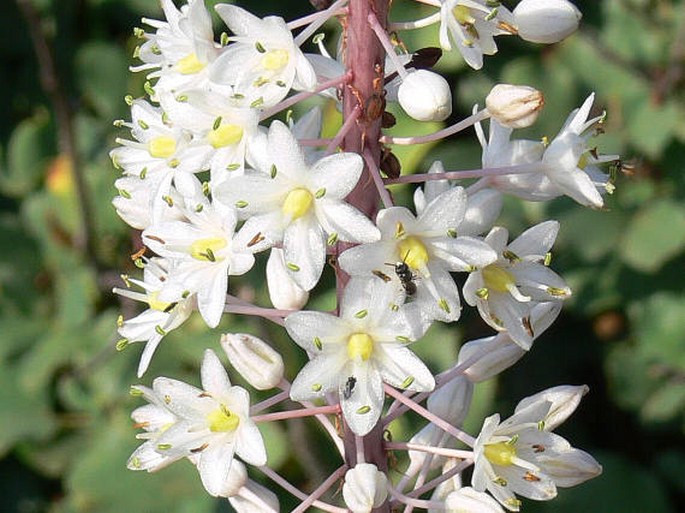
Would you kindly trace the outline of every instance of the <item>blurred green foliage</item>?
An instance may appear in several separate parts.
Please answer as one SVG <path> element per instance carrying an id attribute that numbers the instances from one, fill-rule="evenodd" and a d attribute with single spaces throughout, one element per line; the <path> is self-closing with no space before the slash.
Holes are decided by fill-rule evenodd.
<path id="1" fill-rule="evenodd" d="M 151 0 L 34 0 L 35 18 L 29 24 L 13 0 L 0 3 L 0 116 L 0 387 L 0 511 L 28 513 L 210 512 L 229 511 L 227 503 L 207 497 L 192 466 L 180 463 L 155 475 L 132 473 L 124 465 L 136 442 L 128 414 L 139 404 L 126 393 L 135 376 L 139 346 L 118 354 L 114 351 L 116 316 L 132 317 L 137 307 L 110 294 L 120 272 L 136 273 L 128 256 L 141 246 L 135 235 L 117 217 L 110 203 L 116 176 L 107 155 L 114 142 L 113 119 L 128 117 L 124 94 L 141 95 L 144 77 L 127 72 L 134 43 L 132 31 L 142 16 L 160 17 L 159 5 Z M 477 430 L 483 417 L 496 409 L 506 416 L 521 397 L 560 383 L 589 383 L 591 392 L 575 417 L 560 430 L 577 446 L 592 452 L 604 465 L 604 476 L 568 492 L 549 504 L 526 502 L 526 512 L 685 512 L 685 443 L 685 120 L 685 4 L 675 0 L 578 0 L 585 17 L 582 31 L 560 45 L 544 48 L 501 37 L 499 55 L 486 59 L 484 73 L 473 73 L 454 55 L 445 56 L 438 65 L 455 87 L 455 119 L 469 113 L 495 82 L 527 83 L 544 91 L 548 104 L 537 125 L 522 134 L 526 137 L 554 136 L 567 114 L 591 91 L 597 91 L 597 105 L 609 111 L 605 135 L 597 140 L 602 153 L 621 153 L 624 164 L 605 212 L 584 210 L 563 198 L 544 205 L 507 200 L 502 223 L 515 233 L 545 218 L 559 219 L 563 225 L 555 253 L 555 268 L 572 283 L 575 295 L 564 315 L 523 361 L 497 380 L 479 385 L 467 428 Z M 200 355 L 205 347 L 218 348 L 218 333 L 224 330 L 253 332 L 274 341 L 288 360 L 303 362 L 303 356 L 279 329 L 242 318 L 227 318 L 218 330 L 209 332 L 198 317 L 166 338 L 143 383 L 160 373 L 197 384 Z M 307 422 L 290 422 L 264 428 L 272 467 L 298 484 L 310 487 L 338 464 L 325 451 L 305 450 L 324 438 Z M 425 170 L 436 157 L 449 169 L 478 167 L 479 147 L 470 133 L 436 146 L 424 146 L 400 154 L 406 172 Z M 489 334 L 472 311 L 456 326 L 437 325 L 415 349 L 437 370 L 455 357 L 459 341 Z M 57 91 L 46 86 L 28 26 L 45 34 L 54 59 Z M 237 293 L 265 301 L 264 282 L 254 273 L 233 282 Z M 408 48 L 438 46 L 435 27 L 406 34 Z M 397 0 L 395 20 L 415 19 L 432 9 Z M 283 1 L 241 3 L 263 15 L 284 8 Z M 308 3 L 288 3 L 287 19 L 309 12 Z M 412 422 L 404 420 L 391 426 L 397 439 L 411 432 Z M 415 128 L 402 118 L 393 133 L 406 134 Z M 312 305 L 330 305 L 332 296 L 319 293 Z M 303 447 L 300 463 L 287 451 L 290 447 Z M 397 196 L 408 200 L 410 190 L 395 189 Z M 70 153 L 68 133 L 72 133 L 76 151 Z"/>

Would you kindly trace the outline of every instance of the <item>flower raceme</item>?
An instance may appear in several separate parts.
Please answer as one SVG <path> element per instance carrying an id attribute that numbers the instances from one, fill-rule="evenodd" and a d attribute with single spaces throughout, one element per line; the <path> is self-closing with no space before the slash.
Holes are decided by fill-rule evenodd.
<path id="1" fill-rule="evenodd" d="M 369 129 L 392 121 L 368 117 L 364 86 L 389 102 L 396 101 L 416 121 L 443 121 L 452 115 L 450 84 L 402 44 L 402 31 L 440 23 L 435 36 L 444 50 L 456 49 L 474 70 L 496 51 L 495 36 L 516 34 L 531 41 L 554 42 L 573 33 L 581 16 L 566 0 L 524 0 L 512 11 L 490 0 L 426 0 L 436 11 L 420 21 L 390 23 L 374 11 L 358 19 L 358 5 L 339 0 L 309 16 L 288 22 L 277 16 L 258 17 L 235 5 L 219 4 L 215 9 L 230 31 L 215 43 L 210 17 L 202 0 L 192 0 L 178 8 L 169 0 L 162 0 L 165 21 L 144 20 L 147 29 L 135 31 L 142 41 L 135 54 L 143 63 L 132 70 L 147 72 L 146 99 L 128 99 L 132 121 L 116 123 L 130 132 L 110 154 L 123 175 L 115 182 L 120 194 L 113 202 L 119 215 L 142 234 L 143 247 L 133 251 L 144 278 L 123 277 L 127 287 L 114 292 L 145 304 L 143 313 L 119 321 L 120 349 L 132 342 L 145 342 L 137 373 L 144 374 L 165 333 L 180 327 L 196 309 L 210 329 L 230 320 L 223 313 L 256 315 L 283 327 L 308 358 L 297 370 L 270 344 L 250 333 L 228 333 L 219 340 L 235 373 L 261 393 L 281 389 L 250 409 L 248 390 L 232 384 L 214 351 L 206 349 L 201 366 L 202 389 L 164 376 L 132 389 L 149 403 L 132 412 L 142 442 L 128 461 L 129 468 L 153 472 L 184 458 L 195 464 L 208 494 L 227 498 L 238 513 L 279 512 L 278 497 L 251 479 L 245 464 L 253 465 L 287 490 L 295 489 L 269 467 L 258 423 L 313 416 L 330 435 L 345 462 L 312 496 L 295 492 L 302 505 L 336 513 L 342 508 L 324 502 L 326 488 L 344 479 L 338 503 L 357 513 L 385 507 L 497 513 L 520 509 L 520 497 L 549 501 L 560 487 L 576 485 L 602 471 L 596 460 L 550 432 L 575 410 L 587 387 L 557 387 L 520 401 L 513 416 L 501 423 L 498 414 L 487 417 L 477 438 L 462 430 L 476 387 L 522 359 L 557 316 L 571 289 L 549 266 L 550 251 L 560 228 L 556 221 L 542 221 L 511 241 L 500 217 L 505 192 L 535 202 L 567 195 L 581 205 L 599 209 L 612 185 L 599 167 L 617 157 L 602 155 L 588 143 L 604 116 L 591 117 L 594 94 L 569 116 L 556 137 L 539 141 L 512 139 L 513 130 L 533 124 L 545 102 L 542 93 L 526 86 L 497 85 L 471 117 L 425 137 L 394 137 Z M 379 169 L 392 144 L 428 143 L 474 125 L 483 149 L 481 170 L 447 172 L 438 160 L 423 174 L 407 167 L 399 178 L 383 178 Z M 461 295 L 498 334 L 464 343 L 439 376 L 419 356 L 432 322 L 455 323 L 462 311 Z M 321 55 L 304 54 L 300 48 L 326 20 L 340 18 L 343 29 L 338 60 L 332 59 L 321 35 L 314 38 Z M 272 309 L 251 302 L 252 282 L 238 290 L 228 276 L 256 275 L 263 263 Z M 392 421 L 409 410 L 428 421 L 404 442 L 382 437 L 394 430 Z M 388 479 L 386 451 L 407 451 L 409 466 L 397 484 Z M 309 299 L 313 309 L 325 300 L 326 262 L 335 270 L 336 302 L 329 311 L 301 310 Z M 395 202 L 404 195 L 384 188 L 386 184 L 425 181 L 414 193 L 414 210 Z M 332 108 L 288 111 L 284 122 L 270 117 L 315 94 Z M 361 69 L 358 56 L 375 47 L 380 52 L 372 69 Z M 335 136 L 328 125 L 336 108 L 344 115 Z M 462 471 L 473 464 L 472 480 L 462 484 Z M 287 403 L 290 410 L 262 413 Z M 488 138 L 480 123 L 489 118 Z M 268 261 L 254 257 L 269 250 Z"/>

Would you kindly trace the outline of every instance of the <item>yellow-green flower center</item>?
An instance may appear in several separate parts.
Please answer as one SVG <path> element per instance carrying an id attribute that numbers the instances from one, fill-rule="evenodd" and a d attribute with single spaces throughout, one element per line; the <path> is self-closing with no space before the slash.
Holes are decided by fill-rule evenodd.
<path id="1" fill-rule="evenodd" d="M 283 213 L 292 220 L 298 219 L 306 214 L 309 210 L 314 200 L 314 197 L 311 192 L 303 188 L 297 188 L 290 191 L 287 195 L 283 204 L 282 209 Z"/>
<path id="2" fill-rule="evenodd" d="M 497 265 L 491 265 L 486 267 L 482 270 L 482 274 L 485 285 L 488 289 L 498 292 L 507 292 L 511 286 L 515 285 L 515 280 L 512 274 L 511 274 Z"/>
<path id="3" fill-rule="evenodd" d="M 206 64 L 200 61 L 195 53 L 191 53 L 178 61 L 176 65 L 176 70 L 180 73 L 186 75 L 194 74 L 199 72 L 206 67 Z"/>
<path id="4" fill-rule="evenodd" d="M 484 448 L 484 455 L 492 464 L 502 466 L 509 466 L 513 464 L 513 461 L 516 456 L 516 450 L 513 445 L 505 442 L 498 442 L 500 443 L 486 444 Z"/>
<path id="5" fill-rule="evenodd" d="M 272 71 L 279 71 L 287 65 L 289 61 L 289 54 L 286 50 L 280 49 L 267 51 L 261 59 L 261 63 L 263 67 L 267 70 Z"/>
<path id="6" fill-rule="evenodd" d="M 192 257 L 198 260 L 214 262 L 222 258 L 216 255 L 219 251 L 227 246 L 227 240 L 221 237 L 212 238 L 200 239 L 192 243 L 190 247 L 190 253 Z"/>
<path id="7" fill-rule="evenodd" d="M 415 270 L 424 269 L 429 260 L 429 255 L 425 246 L 418 237 L 410 236 L 402 240 L 396 245 L 399 253 L 400 259 L 410 267 Z"/>
<path id="8" fill-rule="evenodd" d="M 362 361 L 367 361 L 372 355 L 374 346 L 374 342 L 372 337 L 365 333 L 355 333 L 348 338 L 347 347 L 347 354 L 350 359 L 354 359 L 361 358 Z"/>
<path id="9" fill-rule="evenodd" d="M 243 129 L 241 126 L 233 124 L 224 124 L 210 131 L 207 137 L 210 144 L 216 149 L 239 143 L 243 136 Z"/>
<path id="10" fill-rule="evenodd" d="M 158 298 L 159 293 L 160 292 L 156 291 L 148 294 L 148 299 L 147 301 L 151 309 L 159 311 L 165 311 L 170 307 L 171 303 L 160 301 Z"/>
<path id="11" fill-rule="evenodd" d="M 148 150 L 151 156 L 155 158 L 167 158 L 172 156 L 176 151 L 176 141 L 174 138 L 166 136 L 158 136 L 149 141 L 148 146 Z"/>
<path id="12" fill-rule="evenodd" d="M 455 18 L 458 23 L 462 25 L 473 25 L 476 21 L 474 17 L 472 16 L 469 8 L 463 5 L 459 5 L 454 7 L 452 11 Z"/>
<path id="13" fill-rule="evenodd" d="M 210 431 L 215 432 L 231 432 L 236 430 L 240 423 L 240 418 L 229 410 L 225 405 L 221 404 L 220 407 L 214 410 L 207 415 L 207 420 Z"/>
<path id="14" fill-rule="evenodd" d="M 588 164 L 589 162 L 589 157 L 587 153 L 583 153 L 580 157 L 578 161 L 577 166 L 579 169 L 584 170 Z"/>

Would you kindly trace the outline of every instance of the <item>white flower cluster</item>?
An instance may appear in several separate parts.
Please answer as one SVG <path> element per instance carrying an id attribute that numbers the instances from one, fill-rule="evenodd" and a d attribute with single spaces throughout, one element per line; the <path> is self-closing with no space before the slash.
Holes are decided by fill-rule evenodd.
<path id="1" fill-rule="evenodd" d="M 477 439 L 459 431 L 471 403 L 474 385 L 512 366 L 555 319 L 572 290 L 550 267 L 551 250 L 560 227 L 556 221 L 542 221 L 511 240 L 507 229 L 496 225 L 506 193 L 538 202 L 566 194 L 582 205 L 600 208 L 611 185 L 599 165 L 616 157 L 599 155 L 587 142 L 603 116 L 589 119 L 594 95 L 572 114 L 552 142 L 511 139 L 512 130 L 532 124 L 545 101 L 535 89 L 498 85 L 472 120 L 483 148 L 481 179 L 468 188 L 451 182 L 460 172 L 447 172 L 435 161 L 414 194 L 414 209 L 394 205 L 372 156 L 336 150 L 359 124 L 372 123 L 364 99 L 332 140 L 321 139 L 322 115 L 316 108 L 297 120 L 263 122 L 294 103 L 292 89 L 339 99 L 357 71 L 344 56 L 339 63 L 328 54 L 306 55 L 298 47 L 326 20 L 336 15 L 351 16 L 343 0 L 308 18 L 288 24 L 274 15 L 261 19 L 236 6 L 220 3 L 215 10 L 232 33 L 215 43 L 210 16 L 201 0 L 191 0 L 178 10 L 170 0 L 161 0 L 166 21 L 144 20 L 150 31 L 137 30 L 142 42 L 135 55 L 143 62 L 132 70 L 147 72 L 146 99 L 130 99 L 131 121 L 116 124 L 130 130 L 131 139 L 120 139 L 110 157 L 123 174 L 116 182 L 115 208 L 124 221 L 141 232 L 145 247 L 135 254 L 144 279 L 124 278 L 127 286 L 114 292 L 147 304 L 145 312 L 119 323 L 120 349 L 132 342 L 146 342 L 138 369 L 141 378 L 162 338 L 197 310 L 210 329 L 219 326 L 223 313 L 233 308 L 278 320 L 310 359 L 291 383 L 284 379 L 284 362 L 274 347 L 250 334 L 225 334 L 220 341 L 234 369 L 259 391 L 279 387 L 314 416 L 322 408 L 341 414 L 352 435 L 362 440 L 385 420 L 386 395 L 428 397 L 427 408 L 414 407 L 432 421 L 406 444 L 411 462 L 405 479 L 417 478 L 418 488 L 429 470 L 443 464 L 444 476 L 430 500 L 414 506 L 452 511 L 518 511 L 516 494 L 538 500 L 554 498 L 557 486 L 571 486 L 600 473 L 601 468 L 591 457 L 550 432 L 575 409 L 586 387 L 559 387 L 522 401 L 510 420 L 488 417 Z M 228 497 L 237 511 L 278 511 L 276 495 L 247 478 L 244 462 L 266 469 L 266 451 L 256 423 L 270 417 L 250 415 L 248 391 L 231 383 L 216 355 L 208 349 L 202 364 L 202 390 L 169 378 L 155 378 L 152 387 L 133 387 L 149 404 L 133 411 L 144 442 L 129 459 L 129 468 L 154 471 L 185 457 L 194 463 L 209 494 Z M 495 53 L 494 35 L 515 34 L 534 42 L 557 42 L 575 30 L 581 15 L 567 0 L 542 2 L 523 0 L 512 13 L 497 2 L 481 0 L 434 0 L 440 12 L 426 20 L 396 25 L 408 29 L 440 21 L 439 41 L 445 50 L 457 47 L 472 68 L 481 68 L 483 55 Z M 414 68 L 414 56 L 397 54 L 379 20 L 369 13 L 368 25 L 386 51 L 387 66 L 397 79 L 369 70 L 381 99 L 396 100 L 416 120 L 445 120 L 452 112 L 449 84 L 435 72 Z M 461 295 L 498 334 L 464 344 L 451 371 L 437 377 L 408 346 L 420 340 L 433 322 L 457 322 L 462 311 Z M 354 458 L 348 461 L 343 496 L 349 511 L 366 512 L 402 495 L 405 481 L 394 487 L 378 466 Z M 255 253 L 271 251 L 265 271 L 273 309 L 247 304 L 229 294 L 229 277 L 254 272 Z M 323 274 L 328 255 L 333 255 L 340 303 L 334 312 L 301 311 Z M 386 204 L 369 218 L 353 198 L 361 192 Z M 462 487 L 459 472 L 466 465 L 475 464 L 471 487 Z M 361 148 L 381 148 L 362 131 Z M 472 452 L 454 450 L 457 438 L 471 446 Z M 490 117 L 487 140 L 480 123 Z M 290 29 L 310 25 L 294 38 Z M 312 150 L 319 140 L 326 151 Z"/>

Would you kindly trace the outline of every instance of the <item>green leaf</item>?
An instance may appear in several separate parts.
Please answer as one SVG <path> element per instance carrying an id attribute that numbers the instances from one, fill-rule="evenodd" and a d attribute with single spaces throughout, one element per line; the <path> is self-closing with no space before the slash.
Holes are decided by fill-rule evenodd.
<path id="1" fill-rule="evenodd" d="M 645 419 L 654 422 L 661 422 L 669 420 L 682 414 L 685 409 L 685 386 L 680 382 L 674 380 L 673 382 L 667 382 L 659 389 L 654 393 L 649 396 L 641 411 L 641 416 Z"/>
<path id="2" fill-rule="evenodd" d="M 644 272 L 653 273 L 659 270 L 663 264 L 681 252 L 685 247 L 685 208 L 680 204 L 672 200 L 665 199 L 656 201 L 642 209 L 632 220 L 626 230 L 620 249 L 622 260 L 635 269 Z"/>
<path id="3" fill-rule="evenodd" d="M 34 116 L 19 123 L 12 133 L 7 149 L 7 163 L 6 168 L 0 175 L 0 190 L 7 195 L 19 197 L 28 193 L 39 184 L 44 175 L 49 157 L 55 153 L 53 134 L 50 128 L 50 117 L 46 110 L 40 110 Z"/>
<path id="4" fill-rule="evenodd" d="M 632 143 L 639 151 L 653 158 L 658 158 L 675 135 L 676 127 L 682 122 L 682 113 L 674 101 L 669 101 L 663 104 L 655 104 L 653 98 L 643 97 L 632 103 L 626 111 L 626 127 Z"/>
<path id="5" fill-rule="evenodd" d="M 129 74 L 128 66 L 129 62 L 128 57 L 120 47 L 114 44 L 99 41 L 87 43 L 80 48 L 76 58 L 76 77 L 85 98 L 101 116 L 110 119 L 122 116 L 125 112 L 125 104 L 121 100 L 126 93 Z"/>
<path id="6" fill-rule="evenodd" d="M 558 243 L 562 247 L 572 248 L 576 252 L 587 262 L 596 262 L 613 251 L 625 225 L 625 216 L 621 211 L 599 212 L 588 209 L 573 208 L 565 212 L 559 220 L 562 226 Z"/>

